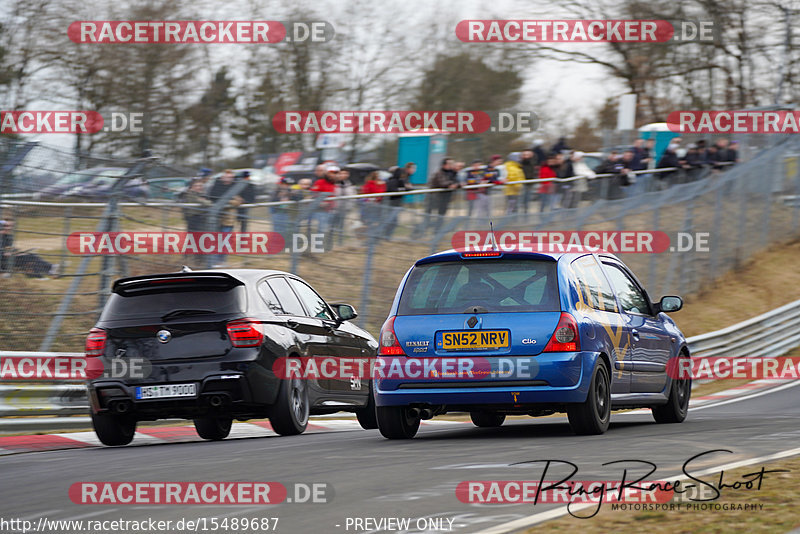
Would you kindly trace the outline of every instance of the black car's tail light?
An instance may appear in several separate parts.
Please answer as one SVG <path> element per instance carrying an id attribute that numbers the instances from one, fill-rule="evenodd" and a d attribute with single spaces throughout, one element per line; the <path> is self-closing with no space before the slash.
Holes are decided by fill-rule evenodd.
<path id="1" fill-rule="evenodd" d="M 99 357 L 104 355 L 107 338 L 105 330 L 95 327 L 90 330 L 85 342 L 85 353 L 86 357 Z"/>
<path id="2" fill-rule="evenodd" d="M 381 329 L 380 336 L 380 340 L 379 355 L 383 355 L 387 356 L 394 355 L 406 355 L 398 340 L 394 330 L 394 322 L 396 317 L 392 316 L 385 322 Z"/>
<path id="3" fill-rule="evenodd" d="M 231 342 L 234 347 L 256 347 L 262 344 L 264 337 L 262 326 L 258 321 L 246 318 L 232 321 L 227 324 L 227 331 Z"/>
<path id="4" fill-rule="evenodd" d="M 562 312 L 557 326 L 543 352 L 575 352 L 580 350 L 580 345 L 578 327 L 577 322 L 571 314 Z"/>

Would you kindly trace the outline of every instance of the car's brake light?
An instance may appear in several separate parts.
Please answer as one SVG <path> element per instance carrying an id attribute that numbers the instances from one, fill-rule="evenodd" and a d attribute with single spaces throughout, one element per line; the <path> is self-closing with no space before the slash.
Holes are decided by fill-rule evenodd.
<path id="1" fill-rule="evenodd" d="M 393 355 L 406 355 L 400 344 L 394 330 L 394 326 L 395 316 L 392 316 L 385 322 L 381 329 L 380 336 L 380 340 L 379 355 L 384 355 L 388 356 Z"/>
<path id="2" fill-rule="evenodd" d="M 90 330 L 85 342 L 85 357 L 99 357 L 104 354 L 107 337 L 105 330 L 95 327 Z"/>
<path id="3" fill-rule="evenodd" d="M 493 257 L 498 257 L 502 256 L 502 252 L 498 251 L 488 251 L 484 252 L 465 252 L 461 254 L 461 258 L 472 258 Z"/>
<path id="4" fill-rule="evenodd" d="M 227 324 L 227 331 L 233 347 L 253 347 L 261 345 L 264 337 L 263 333 L 262 326 L 259 322 L 253 319 L 246 318 L 233 321 Z"/>
<path id="5" fill-rule="evenodd" d="M 577 322 L 571 314 L 562 312 L 557 326 L 543 352 L 574 352 L 580 350 L 580 345 L 578 327 Z"/>

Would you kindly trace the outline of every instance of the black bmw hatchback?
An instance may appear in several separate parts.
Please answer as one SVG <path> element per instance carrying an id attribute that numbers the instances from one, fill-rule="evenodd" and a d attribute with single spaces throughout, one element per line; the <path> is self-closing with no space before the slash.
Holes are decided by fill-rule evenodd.
<path id="1" fill-rule="evenodd" d="M 89 381 L 88 388 L 94 429 L 102 444 L 123 446 L 132 440 L 138 422 L 170 418 L 192 419 L 199 437 L 217 441 L 228 436 L 233 421 L 268 417 L 275 432 L 284 435 L 301 434 L 307 427 L 309 415 L 346 411 L 355 412 L 363 428 L 377 428 L 370 380 L 281 376 L 275 363 L 317 357 L 366 359 L 376 357 L 378 343 L 370 334 L 350 322 L 357 314 L 350 304 L 327 304 L 311 286 L 293 274 L 268 270 L 241 269 L 188 272 L 130 277 L 116 281 L 102 314 L 86 340 L 86 357 L 99 359 L 104 369 L 126 368 L 128 373 L 107 373 Z"/>

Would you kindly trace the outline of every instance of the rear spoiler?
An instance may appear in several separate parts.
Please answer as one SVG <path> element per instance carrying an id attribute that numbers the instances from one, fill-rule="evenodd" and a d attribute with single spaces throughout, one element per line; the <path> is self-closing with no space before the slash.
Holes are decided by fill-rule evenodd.
<path id="1" fill-rule="evenodd" d="M 244 284 L 242 281 L 226 273 L 208 273 L 198 272 L 184 273 L 175 273 L 138 276 L 119 279 L 113 283 L 111 292 L 124 296 L 177 291 L 225 291 Z"/>

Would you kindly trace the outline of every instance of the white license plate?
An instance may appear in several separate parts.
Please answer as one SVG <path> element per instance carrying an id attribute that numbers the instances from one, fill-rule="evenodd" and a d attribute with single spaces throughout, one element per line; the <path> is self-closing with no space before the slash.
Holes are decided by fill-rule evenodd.
<path id="1" fill-rule="evenodd" d="M 136 388 L 136 398 L 139 400 L 169 398 L 184 397 L 197 397 L 196 384 L 167 384 L 169 385 L 143 386 Z"/>

